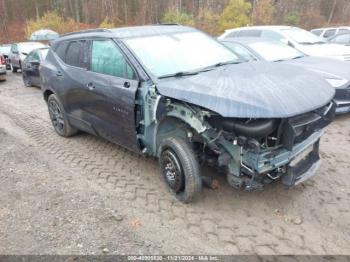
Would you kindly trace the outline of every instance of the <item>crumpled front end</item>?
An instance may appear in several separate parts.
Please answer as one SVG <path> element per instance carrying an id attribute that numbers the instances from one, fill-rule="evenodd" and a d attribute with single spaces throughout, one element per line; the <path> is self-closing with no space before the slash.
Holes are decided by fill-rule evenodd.
<path id="1" fill-rule="evenodd" d="M 170 99 L 161 99 L 158 103 L 158 109 L 155 115 L 160 126 L 167 119 L 177 119 L 186 125 L 176 124 L 171 128 L 172 123 L 168 122 L 165 135 L 171 134 L 183 137 L 191 142 L 201 162 L 211 166 L 218 167 L 226 173 L 228 181 L 231 186 L 249 191 L 262 190 L 265 184 L 280 180 L 284 185 L 293 186 L 306 180 L 315 174 L 320 164 L 319 150 L 319 142 L 325 128 L 334 118 L 336 106 L 333 101 L 320 108 L 294 117 L 279 119 L 247 119 L 225 118 L 217 114 L 199 107 Z M 162 137 L 159 131 L 157 136 Z"/>
<path id="2" fill-rule="evenodd" d="M 332 101 L 328 105 L 314 111 L 286 119 L 258 120 L 261 125 L 254 125 L 254 119 L 248 125 L 247 130 L 239 126 L 231 125 L 231 129 L 224 127 L 220 144 L 225 148 L 218 156 L 218 165 L 227 169 L 227 180 L 233 187 L 242 188 L 249 191 L 256 190 L 261 190 L 265 184 L 279 180 L 284 184 L 288 186 L 294 186 L 306 180 L 315 175 L 320 165 L 319 146 L 320 139 L 324 132 L 324 128 L 331 123 L 334 118 L 336 106 Z M 231 139 L 223 132 L 230 131 L 234 133 Z"/>

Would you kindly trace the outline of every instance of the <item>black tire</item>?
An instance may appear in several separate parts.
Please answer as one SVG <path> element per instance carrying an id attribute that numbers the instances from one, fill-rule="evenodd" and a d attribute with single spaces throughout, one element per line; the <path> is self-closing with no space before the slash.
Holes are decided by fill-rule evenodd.
<path id="1" fill-rule="evenodd" d="M 202 191 L 202 183 L 199 165 L 198 161 L 194 152 L 189 144 L 181 138 L 176 137 L 172 137 L 163 140 L 159 148 L 159 162 L 162 180 L 164 181 L 168 189 L 175 197 L 175 198 L 184 203 L 189 203 Z"/>
<path id="2" fill-rule="evenodd" d="M 12 70 L 13 73 L 17 73 L 18 69 L 19 68 L 17 68 L 12 65 L 11 64 Z"/>
<path id="3" fill-rule="evenodd" d="M 49 113 L 51 121 L 55 130 L 57 134 L 63 137 L 69 137 L 77 133 L 78 130 L 72 127 L 69 122 L 63 107 L 56 95 L 53 94 L 49 96 L 47 104 L 48 104 Z"/>
<path id="4" fill-rule="evenodd" d="M 31 82 L 28 78 L 25 73 L 22 73 L 23 80 L 25 87 L 32 87 L 33 86 Z"/>

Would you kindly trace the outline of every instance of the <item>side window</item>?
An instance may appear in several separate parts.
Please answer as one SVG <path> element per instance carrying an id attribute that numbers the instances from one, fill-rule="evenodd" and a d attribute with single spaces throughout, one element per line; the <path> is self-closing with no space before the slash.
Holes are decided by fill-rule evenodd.
<path id="1" fill-rule="evenodd" d="M 80 42 L 76 41 L 72 42 L 70 42 L 67 48 L 66 54 L 65 57 L 65 63 L 72 66 L 79 67 L 83 67 L 81 66 L 80 57 L 81 59 L 82 46 Z"/>
<path id="2" fill-rule="evenodd" d="M 336 29 L 332 29 L 328 30 L 325 32 L 323 37 L 326 38 L 328 38 L 336 34 Z"/>
<path id="3" fill-rule="evenodd" d="M 227 38 L 231 38 L 236 37 L 239 33 L 241 31 L 235 31 L 233 32 L 229 34 L 228 34 Z"/>
<path id="4" fill-rule="evenodd" d="M 18 48 L 16 44 L 15 44 L 11 46 L 11 52 L 14 53 L 18 53 Z"/>
<path id="5" fill-rule="evenodd" d="M 349 43 L 350 41 L 350 34 L 346 34 L 344 35 L 340 35 L 331 40 L 331 42 L 342 43 Z"/>
<path id="6" fill-rule="evenodd" d="M 350 30 L 346 29 L 339 29 L 338 34 L 346 34 L 350 33 Z"/>
<path id="7" fill-rule="evenodd" d="M 260 30 L 242 30 L 242 32 L 241 30 L 237 36 L 242 37 L 261 37 L 261 35 L 262 31 Z"/>
<path id="8" fill-rule="evenodd" d="M 69 42 L 66 50 L 65 57 L 65 63 L 69 65 L 81 68 L 87 68 L 88 66 L 88 52 L 89 48 L 87 42 L 88 41 L 82 40 L 78 41 L 75 41 Z"/>
<path id="9" fill-rule="evenodd" d="M 280 41 L 286 37 L 283 37 L 280 33 L 270 30 L 264 30 L 262 33 L 262 37 L 272 39 L 278 41 Z"/>
<path id="10" fill-rule="evenodd" d="M 56 46 L 55 53 L 62 59 L 60 60 L 65 61 L 65 56 L 68 43 L 66 42 L 62 42 L 62 44 L 61 42 L 57 48 Z"/>
<path id="11" fill-rule="evenodd" d="M 239 44 L 230 42 L 223 42 L 225 46 L 226 46 L 236 54 L 244 59 L 248 61 L 255 61 L 257 60 L 255 56 L 246 48 L 243 46 Z"/>
<path id="12" fill-rule="evenodd" d="M 91 71 L 98 73 L 124 78 L 131 79 L 135 79 L 135 74 L 133 70 L 127 62 L 121 50 L 117 47 L 115 43 L 110 40 L 96 40 L 92 42 L 91 68 Z"/>

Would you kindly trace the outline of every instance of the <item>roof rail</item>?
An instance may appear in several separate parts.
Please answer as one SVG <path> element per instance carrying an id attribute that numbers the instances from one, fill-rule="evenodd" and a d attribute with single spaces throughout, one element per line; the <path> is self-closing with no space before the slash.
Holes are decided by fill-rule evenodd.
<path id="1" fill-rule="evenodd" d="M 112 32 L 108 29 L 100 28 L 96 29 L 90 29 L 79 31 L 63 34 L 62 33 L 61 37 L 75 35 L 75 34 L 88 33 L 92 33 L 107 32 Z"/>

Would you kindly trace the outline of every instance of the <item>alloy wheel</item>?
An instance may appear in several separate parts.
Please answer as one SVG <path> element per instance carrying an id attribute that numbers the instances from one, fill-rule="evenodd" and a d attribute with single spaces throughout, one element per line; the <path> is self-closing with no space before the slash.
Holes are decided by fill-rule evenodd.
<path id="1" fill-rule="evenodd" d="M 57 102 L 53 100 L 52 100 L 50 101 L 49 102 L 49 111 L 50 117 L 54 127 L 59 134 L 64 133 L 65 124 L 62 112 Z"/>

